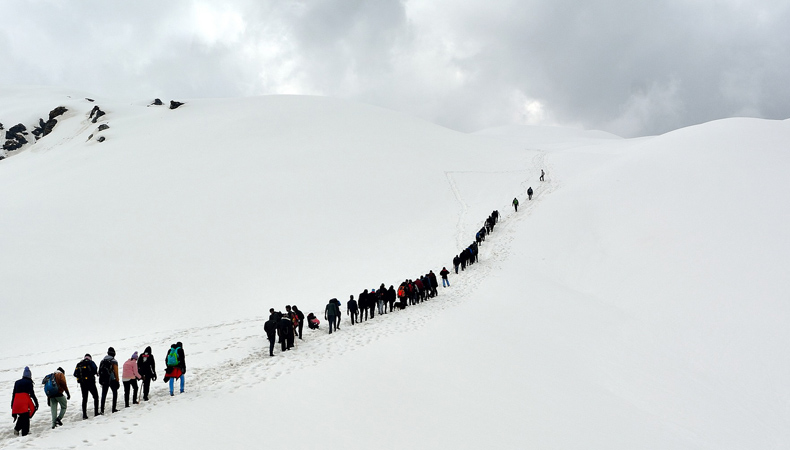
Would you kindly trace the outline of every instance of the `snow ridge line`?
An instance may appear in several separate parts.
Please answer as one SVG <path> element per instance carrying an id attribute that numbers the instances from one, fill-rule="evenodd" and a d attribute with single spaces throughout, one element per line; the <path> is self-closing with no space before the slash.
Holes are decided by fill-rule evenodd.
<path id="1" fill-rule="evenodd" d="M 453 276 L 451 288 L 437 289 L 440 295 L 419 304 L 420 308 L 416 312 L 411 305 L 404 310 L 386 314 L 386 321 L 379 317 L 351 326 L 347 319 L 340 330 L 332 336 L 326 335 L 326 328 L 317 331 L 304 328 L 305 340 L 296 339 L 296 347 L 283 357 L 282 352 L 268 358 L 268 342 L 263 331 L 264 317 L 249 318 L 207 326 L 143 335 L 123 339 L 119 342 L 130 347 L 150 346 L 165 350 L 175 341 L 187 342 L 188 360 L 193 361 L 219 354 L 235 354 L 241 350 L 241 355 L 228 357 L 203 366 L 189 366 L 186 378 L 186 401 L 196 401 L 201 397 L 236 391 L 252 384 L 273 380 L 306 367 L 318 365 L 331 357 L 337 357 L 388 337 L 417 330 L 425 326 L 435 314 L 468 301 L 484 279 L 508 257 L 518 224 L 530 216 L 544 196 L 554 191 L 556 187 L 547 176 L 547 181 L 540 184 L 531 201 L 525 201 L 520 212 L 500 213 L 500 218 L 494 230 L 480 246 L 482 260 Z M 63 420 L 67 426 L 81 429 L 82 446 L 93 445 L 93 436 L 100 435 L 95 440 L 106 441 L 117 436 L 97 434 L 95 425 L 120 420 L 124 434 L 132 434 L 139 424 L 134 421 L 158 407 L 168 407 L 172 401 L 160 382 L 152 382 L 150 400 L 128 409 L 123 408 L 123 392 L 119 389 L 119 419 L 110 414 L 82 421 L 80 397 L 77 389 Z M 19 443 L 22 447 L 36 447 L 37 438 L 49 436 L 49 413 L 45 410 L 36 415 L 39 419 L 31 422 L 31 434 L 25 438 L 14 437 L 10 428 L 0 434 L 0 449 Z M 537 175 L 545 163 L 544 152 L 533 157 L 530 174 Z M 459 190 L 449 172 L 445 173 L 460 204 L 465 206 Z M 2 384 L 3 391 L 11 392 L 12 382 Z M 58 362 L 36 362 L 36 366 L 58 364 Z M 326 341 L 333 338 L 332 351 L 328 351 Z M 11 374 L 11 368 L 2 368 L 1 373 Z M 52 353 L 59 354 L 75 346 Z M 234 377 L 227 377 L 228 369 L 233 373 Z M 15 358 L 41 355 L 21 355 Z M 530 180 L 525 180 L 521 185 L 526 186 Z M 509 205 L 501 210 L 508 211 Z"/>

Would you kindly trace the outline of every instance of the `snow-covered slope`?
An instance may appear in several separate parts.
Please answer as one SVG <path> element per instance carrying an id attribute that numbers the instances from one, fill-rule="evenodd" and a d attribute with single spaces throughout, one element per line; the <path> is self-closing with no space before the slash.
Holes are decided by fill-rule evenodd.
<path id="1" fill-rule="evenodd" d="M 111 416 L 79 421 L 77 386 L 64 427 L 49 431 L 46 410 L 35 417 L 33 435 L 24 439 L 0 432 L 0 447 L 64 448 L 88 445 L 103 447 L 280 448 L 787 448 L 790 397 L 786 292 L 788 202 L 783 200 L 790 122 L 730 119 L 640 140 L 536 129 L 460 134 L 389 111 L 325 98 L 266 97 L 236 100 L 195 100 L 176 110 L 97 101 L 107 113 L 106 142 L 85 141 L 97 125 L 86 123 L 87 109 L 64 120 L 53 133 L 21 153 L 0 162 L 0 246 L 6 266 L 0 278 L 2 304 L 0 386 L 5 393 L 27 364 L 38 379 L 61 364 L 68 372 L 86 351 L 100 356 L 109 344 L 118 349 L 120 361 L 149 344 L 160 359 L 171 342 L 183 340 L 188 357 L 187 393 L 171 398 L 157 382 L 152 401 Z M 267 358 L 261 320 L 268 308 L 294 304 L 319 314 L 326 301 L 442 268 L 467 243 L 493 208 L 505 216 L 481 249 L 481 263 L 458 275 L 437 299 L 351 327 L 346 320 L 337 334 L 310 331 L 294 351 Z M 514 214 L 508 203 L 517 194 L 523 206 Z M 529 203 L 523 192 L 531 185 L 537 193 Z M 547 181 L 536 180 L 543 167 Z"/>

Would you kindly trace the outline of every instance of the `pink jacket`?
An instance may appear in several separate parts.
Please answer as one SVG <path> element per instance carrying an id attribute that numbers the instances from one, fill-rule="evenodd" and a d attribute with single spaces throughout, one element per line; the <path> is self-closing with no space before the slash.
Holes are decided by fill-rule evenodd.
<path id="1" fill-rule="evenodd" d="M 122 377 L 123 381 L 126 381 L 134 379 L 140 379 L 142 378 L 138 371 L 137 364 L 137 359 L 129 359 L 123 364 L 122 373 Z"/>

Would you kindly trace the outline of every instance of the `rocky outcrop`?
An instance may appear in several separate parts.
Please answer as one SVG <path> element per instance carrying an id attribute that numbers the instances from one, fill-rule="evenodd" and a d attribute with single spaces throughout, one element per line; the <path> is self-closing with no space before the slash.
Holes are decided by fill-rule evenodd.
<path id="1" fill-rule="evenodd" d="M 51 120 L 63 114 L 69 110 L 63 106 L 59 106 L 49 112 L 49 119 Z"/>
<path id="2" fill-rule="evenodd" d="M 100 124 L 98 128 L 98 131 L 102 131 L 110 128 L 109 125 L 105 124 Z"/>
<path id="3" fill-rule="evenodd" d="M 162 100 L 158 98 L 157 98 L 150 104 L 153 105 L 158 106 L 162 106 L 163 104 Z"/>
<path id="4" fill-rule="evenodd" d="M 183 102 L 179 102 L 174 100 L 171 100 L 169 109 L 173 110 L 176 109 L 184 104 Z"/>
<path id="5" fill-rule="evenodd" d="M 16 150 L 20 148 L 29 141 L 24 137 L 28 134 L 24 125 L 20 123 L 10 128 L 6 131 L 5 136 L 6 141 L 3 145 L 3 149 L 7 151 L 11 151 Z"/>
<path id="6" fill-rule="evenodd" d="M 96 105 L 91 111 L 88 119 L 92 119 L 92 123 L 96 123 L 98 119 L 102 116 L 106 114 L 105 112 L 100 109 L 98 105 Z"/>

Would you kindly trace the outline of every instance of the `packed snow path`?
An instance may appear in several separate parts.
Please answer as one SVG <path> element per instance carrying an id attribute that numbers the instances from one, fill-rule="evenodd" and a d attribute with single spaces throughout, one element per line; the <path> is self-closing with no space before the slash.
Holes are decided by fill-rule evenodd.
<path id="1" fill-rule="evenodd" d="M 268 357 L 268 342 L 262 327 L 269 314 L 210 326 L 133 336 L 111 342 L 94 342 L 79 346 L 46 350 L 38 353 L 0 357 L 0 390 L 10 396 L 15 382 L 21 375 L 24 365 L 31 368 L 40 408 L 31 421 L 30 435 L 25 438 L 14 436 L 11 424 L 0 433 L 0 447 L 36 448 L 38 439 L 59 432 L 60 428 L 51 431 L 50 410 L 40 384 L 42 378 L 60 366 L 65 369 L 71 395 L 62 428 L 77 429 L 68 436 L 80 435 L 80 443 L 51 448 L 87 447 L 113 438 L 120 434 L 130 434 L 141 430 L 139 418 L 159 408 L 167 408 L 172 402 L 197 401 L 202 397 L 221 395 L 274 379 L 358 349 L 397 333 L 406 333 L 423 327 L 443 311 L 465 301 L 481 282 L 508 257 L 516 223 L 528 218 L 545 196 L 556 189 L 543 153 L 534 156 L 530 169 L 522 170 L 529 177 L 523 181 L 523 192 L 517 195 L 521 203 L 518 213 L 514 213 L 509 199 L 499 207 L 500 219 L 493 231 L 480 246 L 479 262 L 471 265 L 457 275 L 453 272 L 451 262 L 447 263 L 451 287 L 438 287 L 439 295 L 422 303 L 370 319 L 352 326 L 345 311 L 346 298 L 338 298 L 344 306 L 340 330 L 329 336 L 322 309 L 301 308 L 306 314 L 313 311 L 322 321 L 320 331 L 304 327 L 304 340 L 296 339 L 294 349 L 280 353 L 280 343 L 275 343 L 275 357 Z M 88 400 L 88 420 L 82 420 L 80 387 L 72 375 L 76 364 L 87 351 L 98 364 L 110 345 L 118 350 L 116 357 L 120 366 L 136 351 L 152 346 L 159 379 L 151 384 L 150 401 L 124 408 L 123 384 L 118 391 L 118 413 L 111 413 L 112 392 L 108 392 L 104 416 L 93 417 L 93 399 Z M 184 342 L 187 364 L 185 394 L 179 394 L 177 384 L 175 397 L 169 397 L 168 386 L 163 381 L 165 351 L 176 341 Z M 461 217 L 467 212 L 461 191 L 448 171 L 448 181 L 460 205 Z M 461 234 L 461 218 L 459 222 L 459 251 L 473 242 L 474 232 Z M 97 424 L 113 423 L 120 432 L 100 435 Z M 288 299 L 261 304 L 261 312 L 271 307 L 283 311 Z M 403 274 L 403 278 L 385 283 L 394 285 L 421 272 L 419 268 L 412 274 Z M 546 182 L 537 182 L 541 167 L 547 171 Z M 533 201 L 525 199 L 528 185 L 534 188 Z M 71 362 L 63 362 L 62 355 L 73 355 Z M 432 267 L 437 274 L 443 265 Z M 485 217 L 480 217 L 478 228 L 482 226 Z M 450 261 L 453 255 L 446 255 L 443 260 Z"/>

